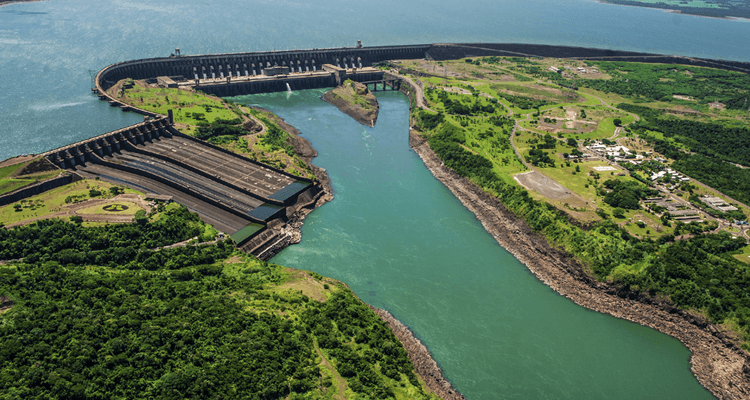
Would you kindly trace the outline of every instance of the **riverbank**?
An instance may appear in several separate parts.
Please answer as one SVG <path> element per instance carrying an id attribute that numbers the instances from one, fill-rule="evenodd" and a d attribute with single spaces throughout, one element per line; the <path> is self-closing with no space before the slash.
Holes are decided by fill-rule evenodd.
<path id="1" fill-rule="evenodd" d="M 368 307 L 387 323 L 392 331 L 404 347 L 408 354 L 408 356 L 421 380 L 437 395 L 444 400 L 465 400 L 464 396 L 452 387 L 451 383 L 443 377 L 442 370 L 437 364 L 429 351 L 420 340 L 416 338 L 411 330 L 387 311 L 375 307 L 368 304 Z"/>
<path id="2" fill-rule="evenodd" d="M 368 307 L 387 323 L 394 334 L 404 347 L 419 377 L 431 391 L 444 400 L 465 400 L 464 396 L 452 387 L 451 383 L 444 378 L 441 370 L 429 351 L 420 340 L 416 338 L 411 330 L 387 311 L 380 309 L 368 304 L 363 301 Z M 315 176 L 319 181 L 323 190 L 322 195 L 317 198 L 313 207 L 301 208 L 288 223 L 294 234 L 292 240 L 282 248 L 301 242 L 301 230 L 305 217 L 316 208 L 333 199 L 331 184 L 330 180 L 325 169 L 312 165 L 312 159 L 317 156 L 317 152 L 308 140 L 300 136 L 300 132 L 293 126 L 274 114 L 276 123 L 292 137 L 294 149 L 314 172 Z"/>
<path id="3" fill-rule="evenodd" d="M 425 139 L 416 132 L 410 130 L 409 143 L 435 177 L 440 181 L 472 212 L 499 244 L 525 265 L 542 282 L 557 292 L 581 306 L 656 329 L 677 339 L 687 346 L 691 353 L 691 370 L 701 384 L 719 399 L 746 399 L 750 394 L 750 356 L 733 342 L 731 338 L 701 317 L 675 307 L 669 301 L 643 296 L 606 283 L 596 281 L 586 273 L 584 267 L 569 254 L 550 245 L 545 238 L 535 232 L 523 221 L 517 218 L 498 200 L 467 179 L 448 169 L 430 148 Z"/>

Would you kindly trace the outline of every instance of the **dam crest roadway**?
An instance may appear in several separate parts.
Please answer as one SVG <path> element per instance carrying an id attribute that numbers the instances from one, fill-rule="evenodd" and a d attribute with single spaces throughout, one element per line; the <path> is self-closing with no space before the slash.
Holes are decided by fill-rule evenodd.
<path id="1" fill-rule="evenodd" d="M 558 46 L 511 44 L 439 44 L 363 47 L 359 41 L 356 47 L 188 56 L 181 55 L 178 48 L 170 57 L 126 61 L 107 66 L 96 75 L 92 90 L 112 106 L 143 114 L 147 121 L 44 153 L 50 162 L 77 175 L 126 185 L 145 192 L 169 196 L 196 212 L 208 223 L 231 235 L 242 249 L 267 260 L 293 240 L 293 230 L 287 229 L 287 222 L 299 217 L 299 210 L 313 208 L 325 191 L 319 182 L 295 176 L 184 134 L 175 129 L 171 116 L 161 115 L 123 103 L 106 92 L 120 80 L 131 78 L 166 87 L 195 89 L 216 96 L 232 96 L 338 86 L 346 79 L 373 85 L 373 89 L 409 91 L 408 85 L 401 85 L 401 77 L 374 67 L 377 63 L 398 59 L 428 59 L 442 60 L 491 55 L 533 57 L 556 57 L 661 62 L 708 66 L 750 72 L 750 63 L 711 60 L 618 51 Z"/>

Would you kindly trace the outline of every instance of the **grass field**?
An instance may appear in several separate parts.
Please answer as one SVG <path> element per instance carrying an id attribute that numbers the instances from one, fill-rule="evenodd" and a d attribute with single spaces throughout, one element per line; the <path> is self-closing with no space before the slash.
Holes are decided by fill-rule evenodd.
<path id="1" fill-rule="evenodd" d="M 109 188 L 115 186 L 103 181 L 89 180 L 83 180 L 57 188 L 29 198 L 20 202 L 0 207 L 0 222 L 7 225 L 35 218 L 41 218 L 54 213 L 62 211 L 64 206 L 71 203 L 66 203 L 66 199 L 73 199 L 86 200 L 90 198 L 89 194 L 89 190 L 93 188 L 102 191 L 103 195 L 95 198 L 106 198 L 111 197 L 109 193 Z M 16 211 L 14 204 L 22 205 L 20 211 Z M 130 189 L 125 189 L 125 193 L 139 193 Z"/>
<path id="2" fill-rule="evenodd" d="M 198 92 L 193 92 L 172 88 L 148 88 L 135 84 L 132 89 L 125 89 L 121 100 L 127 103 L 146 110 L 166 115 L 169 110 L 173 110 L 173 115 L 176 123 L 192 125 L 197 125 L 202 122 L 211 123 L 218 119 L 230 120 L 239 117 L 234 111 L 225 107 L 224 102 L 217 98 Z"/>
<path id="3" fill-rule="evenodd" d="M 0 168 L 0 194 L 8 193 L 30 184 L 43 180 L 57 176 L 61 171 L 49 171 L 23 175 L 19 175 L 19 171 L 23 171 L 23 169 L 35 160 L 31 160 L 29 161 Z"/>
<path id="4" fill-rule="evenodd" d="M 118 211 L 110 211 L 103 209 L 106 207 L 103 205 L 99 205 L 79 210 L 75 213 L 80 214 L 87 214 L 110 215 L 135 215 L 136 212 L 143 209 L 134 203 L 123 201 L 114 201 L 107 205 L 119 205 L 127 207 L 127 209 L 122 209 Z"/>
<path id="5" fill-rule="evenodd" d="M 741 249 L 741 253 L 733 255 L 735 258 L 743 262 L 750 264 L 750 245 L 749 245 Z"/>

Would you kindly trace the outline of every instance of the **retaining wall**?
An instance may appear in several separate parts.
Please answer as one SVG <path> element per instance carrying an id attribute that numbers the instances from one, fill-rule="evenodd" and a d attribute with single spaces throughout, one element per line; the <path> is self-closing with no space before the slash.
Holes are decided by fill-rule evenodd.
<path id="1" fill-rule="evenodd" d="M 5 206 L 44 192 L 60 187 L 73 182 L 79 179 L 78 175 L 70 174 L 65 174 L 65 175 L 38 182 L 5 194 L 0 196 L 0 206 Z"/>
<path id="2" fill-rule="evenodd" d="M 669 63 L 710 67 L 750 73 L 750 63 L 744 62 L 716 60 L 615 50 L 578 47 L 511 43 L 459 43 L 455 44 L 421 44 L 417 45 L 337 48 L 260 52 L 168 57 L 125 61 L 105 67 L 97 75 L 95 81 L 101 95 L 107 97 L 105 91 L 120 80 L 126 78 L 145 79 L 163 76 L 183 77 L 188 80 L 212 78 L 249 77 L 262 74 L 262 68 L 276 65 L 289 67 L 292 73 L 322 71 L 323 64 L 330 64 L 345 68 L 355 68 L 368 67 L 385 60 L 431 58 L 437 60 L 444 60 L 478 56 L 506 56 L 620 60 L 653 63 Z M 293 89 L 305 89 L 335 86 L 330 76 L 301 78 L 287 75 L 282 79 L 232 82 L 229 86 L 225 83 L 205 84 L 199 87 L 205 92 L 221 96 L 284 91 L 288 82 Z M 123 105 L 110 97 L 119 107 Z"/>
<path id="3" fill-rule="evenodd" d="M 428 56 L 435 60 L 443 60 L 458 59 L 467 57 L 492 56 L 541 57 L 564 58 L 595 60 L 621 61 L 691 65 L 729 70 L 750 73 L 750 63 L 733 61 L 704 59 L 680 56 L 591 48 L 563 46 L 528 44 L 496 43 L 465 43 L 461 44 L 434 44 L 427 52 Z"/>
<path id="4" fill-rule="evenodd" d="M 146 141 L 150 141 L 161 136 L 172 136 L 166 129 L 169 125 L 168 117 L 165 117 L 157 120 L 144 122 L 111 132 L 40 154 L 62 169 L 71 168 L 91 160 L 90 155 L 95 154 L 101 157 L 120 151 L 123 146 L 129 142 L 133 144 L 142 144 Z"/>

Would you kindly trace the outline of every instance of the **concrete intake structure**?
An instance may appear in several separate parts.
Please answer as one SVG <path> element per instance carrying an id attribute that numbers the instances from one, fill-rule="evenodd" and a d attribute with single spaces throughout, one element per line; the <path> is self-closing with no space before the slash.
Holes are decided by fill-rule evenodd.
<path id="1" fill-rule="evenodd" d="M 95 83 L 100 95 L 123 78 L 153 79 L 155 84 L 158 77 L 165 77 L 177 83 L 190 81 L 192 85 L 207 93 L 221 96 L 286 91 L 287 82 L 293 90 L 336 86 L 337 78 L 322 68 L 327 64 L 342 70 L 353 79 L 361 82 L 379 80 L 383 71 L 369 70 L 369 74 L 356 72 L 384 61 L 402 59 L 424 59 L 445 60 L 486 56 L 539 57 L 682 64 L 723 69 L 750 73 L 750 63 L 602 49 L 545 45 L 502 43 L 465 43 L 460 44 L 426 44 L 391 46 L 325 48 L 318 49 L 235 53 L 188 56 L 176 56 L 125 61 L 107 66 L 96 75 Z"/>
<path id="2" fill-rule="evenodd" d="M 270 227 L 282 227 L 301 206 L 307 206 L 321 191 L 319 185 L 309 179 L 295 176 L 278 169 L 241 156 L 224 149 L 183 134 L 174 128 L 168 117 L 138 124 L 41 154 L 55 165 L 82 177 L 97 178 L 116 184 L 123 184 L 144 192 L 170 196 L 201 216 L 205 221 L 221 231 L 229 233 L 244 249 L 261 251 L 271 256 L 262 245 L 267 242 L 283 242 L 284 236 Z"/>

